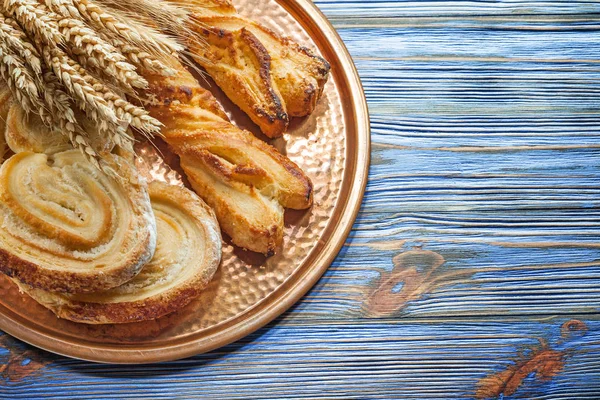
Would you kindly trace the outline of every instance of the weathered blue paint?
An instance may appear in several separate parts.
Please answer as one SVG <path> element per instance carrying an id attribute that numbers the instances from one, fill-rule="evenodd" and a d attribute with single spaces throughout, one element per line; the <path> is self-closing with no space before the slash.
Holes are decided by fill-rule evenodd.
<path id="1" fill-rule="evenodd" d="M 142 367 L 96 365 L 47 354 L 0 335 L 0 398 L 283 398 L 476 398 L 492 392 L 505 399 L 600 399 L 600 105 L 600 4 L 596 1 L 417 1 L 321 0 L 316 2 L 332 20 L 352 53 L 364 83 L 372 117 L 373 163 L 363 207 L 348 241 L 329 270 L 308 296 L 272 325 L 224 349 L 182 361 Z M 505 386 L 493 387 L 496 377 L 506 377 Z"/>
<path id="2" fill-rule="evenodd" d="M 140 367 L 99 365 L 47 355 L 53 362 L 41 372 L 35 373 L 20 382 L 4 382 L 0 389 L 0 395 L 18 399 L 41 398 L 45 396 L 82 399 L 103 398 L 280 398 L 286 395 L 302 398 L 418 398 L 429 399 L 474 398 L 479 381 L 487 376 L 503 371 L 521 360 L 525 360 L 537 349 L 543 347 L 561 354 L 563 365 L 561 372 L 547 383 L 528 377 L 513 398 L 591 398 L 600 395 L 600 389 L 592 384 L 600 379 L 600 364 L 597 355 L 600 350 L 600 322 L 585 320 L 586 330 L 564 336 L 561 327 L 569 319 L 559 318 L 544 321 L 498 320 L 493 319 L 453 321 L 427 320 L 414 322 L 396 321 L 354 321 L 298 323 L 284 319 L 260 332 L 215 352 L 181 361 Z"/>

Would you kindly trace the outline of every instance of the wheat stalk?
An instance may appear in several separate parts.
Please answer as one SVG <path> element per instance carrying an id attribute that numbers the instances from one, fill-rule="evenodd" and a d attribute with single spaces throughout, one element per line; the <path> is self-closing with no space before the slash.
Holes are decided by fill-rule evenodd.
<path id="1" fill-rule="evenodd" d="M 4 17 L 4 15 L 0 14 L 0 38 L 11 48 L 18 53 L 21 58 L 26 61 L 36 74 L 41 74 L 42 70 L 41 62 L 39 54 L 33 45 L 29 41 L 25 33 L 18 26 L 14 20 Z"/>
<path id="2" fill-rule="evenodd" d="M 13 66 L 16 62 L 26 60 L 36 74 L 35 78 L 26 74 L 21 75 L 28 81 L 28 85 L 34 84 L 38 89 L 37 96 L 32 87 L 26 91 L 27 96 L 17 93 L 17 99 L 22 99 L 26 97 L 29 101 L 33 100 L 36 105 L 36 112 L 47 126 L 52 127 L 58 126 L 61 133 L 67 135 L 73 146 L 80 149 L 93 164 L 98 165 L 99 157 L 83 136 L 83 131 L 78 125 L 69 101 L 69 97 L 62 89 L 55 75 L 48 72 L 42 73 L 42 67 L 38 51 L 29 41 L 27 36 L 15 21 L 0 14 L 0 37 L 3 43 L 7 43 L 15 51 L 19 53 L 20 59 L 13 58 L 12 62 Z M 19 85 L 15 85 L 15 89 L 19 90 Z M 9 51 L 4 46 L 3 51 Z"/>
<path id="3" fill-rule="evenodd" d="M 72 0 L 44 0 L 47 7 L 55 12 L 60 15 L 69 16 L 76 19 L 82 19 L 81 15 L 75 4 L 74 5 Z"/>
<path id="4" fill-rule="evenodd" d="M 116 36 L 143 47 L 148 47 L 158 53 L 162 52 L 166 52 L 170 54 L 183 50 L 182 46 L 175 41 L 162 34 L 157 31 L 146 26 L 140 26 L 134 19 L 129 19 L 127 24 L 123 23 L 118 14 L 106 12 L 101 6 L 90 0 L 72 0 L 78 7 L 84 19 L 101 30 L 108 30 L 115 34 Z"/>
<path id="5" fill-rule="evenodd" d="M 127 62 L 127 58 L 111 45 L 98 36 L 98 34 L 79 19 L 71 17 L 74 12 L 66 0 L 48 0 L 50 10 L 49 15 L 54 16 L 59 31 L 70 45 L 70 52 L 75 55 L 80 63 L 85 66 L 106 75 L 111 78 L 126 91 L 133 92 L 133 87 L 140 88 L 147 88 L 147 81 L 138 74 L 135 67 Z M 40 4 L 38 8 L 44 10 L 48 9 Z"/>
<path id="6" fill-rule="evenodd" d="M 46 85 L 45 97 L 47 98 L 47 103 L 51 104 L 51 112 L 59 118 L 56 123 L 60 127 L 60 131 L 63 135 L 67 136 L 71 144 L 76 148 L 93 164 L 100 169 L 103 169 L 100 156 L 93 147 L 88 140 L 89 134 L 81 127 L 76 118 L 70 103 L 69 96 L 63 91 L 63 87 L 56 76 L 51 71 L 43 74 L 43 79 Z"/>
<path id="7" fill-rule="evenodd" d="M 92 76 L 86 73 L 84 68 L 71 61 L 69 65 L 83 77 L 87 84 L 91 86 L 107 103 L 112 109 L 120 120 L 139 129 L 144 133 L 151 134 L 159 133 L 162 125 L 159 121 L 149 115 L 149 113 L 143 108 L 133 105 L 118 94 L 111 90 L 105 85 Z"/>
<path id="8" fill-rule="evenodd" d="M 83 65 L 109 77 L 126 92 L 133 92 L 133 88 L 147 88 L 147 81 L 136 72 L 136 67 L 127 62 L 127 58 L 111 45 L 100 38 L 93 30 L 89 28 L 80 20 L 71 17 L 65 6 L 50 10 L 42 4 L 25 0 L 5 0 L 5 7 L 28 32 L 37 38 L 42 44 L 53 47 L 62 43 L 66 43 L 71 52 Z M 51 32 L 53 35 L 44 35 L 43 32 Z M 53 12 L 58 10 L 61 14 Z"/>
<path id="9" fill-rule="evenodd" d="M 0 60 L 2 61 L 0 65 L 0 74 L 7 83 L 13 94 L 26 112 L 34 112 L 38 113 L 43 111 L 43 105 L 41 101 L 36 83 L 34 78 L 21 58 L 9 48 L 6 41 L 0 39 Z"/>
<path id="10" fill-rule="evenodd" d="M 100 33 L 103 38 L 110 43 L 129 60 L 129 62 L 141 70 L 145 70 L 157 74 L 165 76 L 171 76 L 177 73 L 176 71 L 164 64 L 160 59 L 153 55 L 134 45 L 132 45 L 122 39 L 115 37 L 112 38 Z"/>
<path id="11" fill-rule="evenodd" d="M 97 126 L 101 132 L 108 134 L 111 141 L 115 144 L 120 146 L 124 146 L 126 142 L 130 142 L 134 139 L 126 133 L 127 126 L 127 122 L 117 115 L 114 105 L 105 99 L 104 91 L 108 90 L 97 79 L 93 77 L 79 64 L 62 53 L 54 51 L 54 56 L 50 62 L 53 64 L 53 69 L 65 87 L 76 99 L 76 103 L 86 114 L 90 119 L 98 124 Z M 59 76 L 58 71 L 62 71 Z"/>
<path id="12" fill-rule="evenodd" d="M 151 50 L 170 55 L 176 54 L 184 50 L 183 46 L 176 41 L 156 30 L 157 27 L 163 28 L 170 27 L 172 28 L 184 26 L 188 16 L 187 11 L 180 7 L 176 7 L 165 1 L 145 0 L 98 0 L 97 10 L 101 7 L 109 12 L 118 20 L 127 22 L 135 33 L 141 40 L 140 42 L 136 37 L 132 37 L 131 40 L 141 46 L 149 46 Z M 91 0 L 72 0 L 79 4 L 84 4 L 95 5 Z"/>
<path id="13" fill-rule="evenodd" d="M 0 57 L 3 61 L 0 65 L 0 73 L 20 105 L 28 113 L 33 112 L 38 115 L 44 124 L 53 130 L 57 134 L 62 134 L 67 136 L 74 147 L 79 149 L 94 166 L 101 168 L 100 157 L 92 147 L 84 136 L 85 132 L 78 125 L 73 112 L 68 103 L 68 98 L 52 81 L 54 74 L 44 74 L 45 87 L 44 97 L 41 97 L 33 78 L 27 70 L 22 60 L 10 52 L 4 41 L 0 41 Z"/>
<path id="14" fill-rule="evenodd" d="M 101 167 L 102 150 L 98 151 L 90 144 L 93 140 L 78 121 L 80 109 L 99 128 L 99 132 L 112 144 L 126 148 L 131 147 L 134 140 L 128 129 L 133 126 L 149 137 L 160 133 L 161 124 L 142 107 L 131 103 L 125 95 L 138 99 L 145 97 L 146 93 L 138 95 L 137 89 L 147 89 L 148 83 L 142 76 L 142 70 L 153 74 L 172 75 L 177 72 L 170 66 L 169 58 L 186 52 L 177 39 L 194 35 L 184 29 L 189 14 L 185 8 L 157 0 L 1 0 L 0 7 L 0 75 L 5 79 L 15 98 L 27 113 L 34 113 L 57 134 L 66 135 L 73 146 L 81 151 L 96 166 Z"/>
<path id="15" fill-rule="evenodd" d="M 92 120 L 102 120 L 114 124 L 118 124 L 118 119 L 111 108 L 99 93 L 84 78 L 75 67 L 76 63 L 68 57 L 65 52 L 57 48 L 44 47 L 43 54 L 46 63 L 52 70 L 67 91 L 74 99 L 80 108 L 88 114 Z"/>
<path id="16" fill-rule="evenodd" d="M 144 26 L 140 26 L 134 21 L 129 19 L 126 24 L 114 15 L 104 10 L 100 5 L 88 0 L 46 0 L 46 4 L 54 11 L 64 16 L 69 16 L 76 20 L 81 19 L 94 28 L 98 37 L 118 50 L 130 62 L 137 67 L 164 75 L 171 75 L 175 72 L 159 60 L 160 55 L 170 55 L 175 52 L 183 50 L 181 46 L 166 36 Z"/>
<path id="17" fill-rule="evenodd" d="M 34 35 L 47 44 L 56 44 L 62 42 L 62 38 L 51 15 L 48 15 L 44 10 L 40 8 L 40 4 L 34 0 L 4 0 L 4 6 L 5 12 L 14 17 L 17 22 L 27 31 Z"/>
<path id="18" fill-rule="evenodd" d="M 100 38 L 112 46 L 137 68 L 164 75 L 174 75 L 174 70 L 168 67 L 152 54 L 144 50 L 148 44 L 160 53 L 160 48 L 154 39 L 150 38 L 143 34 L 141 29 L 135 29 L 124 23 L 111 14 L 104 11 L 101 7 L 90 1 L 84 0 L 46 0 L 47 6 L 64 16 L 69 16 L 75 19 L 83 19 L 96 29 L 96 32 Z"/>

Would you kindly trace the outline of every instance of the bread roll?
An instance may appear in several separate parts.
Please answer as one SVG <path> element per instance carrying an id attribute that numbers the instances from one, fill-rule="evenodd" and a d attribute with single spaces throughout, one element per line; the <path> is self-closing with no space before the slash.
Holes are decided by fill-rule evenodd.
<path id="1" fill-rule="evenodd" d="M 32 114 L 27 115 L 23 109 L 19 104 L 14 103 L 10 107 L 6 119 L 5 137 L 7 145 L 14 153 L 18 153 L 28 151 L 38 153 L 44 153 L 51 154 L 68 150 L 72 148 L 66 136 L 58 134 L 52 132 L 44 125 L 39 116 Z"/>
<path id="2" fill-rule="evenodd" d="M 82 293 L 109 289 L 120 285 L 134 277 L 154 253 L 156 242 L 156 228 L 145 183 L 139 179 L 132 165 L 118 156 L 105 156 L 121 177 L 110 177 L 96 169 L 77 149 L 50 155 L 27 152 L 19 153 L 7 160 L 0 169 L 0 271 L 36 288 L 69 293 Z"/>
<path id="3" fill-rule="evenodd" d="M 155 319 L 183 307 L 200 294 L 212 278 L 220 262 L 221 254 L 221 238 L 214 214 L 203 201 L 187 189 L 158 182 L 154 182 L 149 185 L 150 196 L 157 223 L 158 238 L 156 251 L 151 261 L 145 265 L 139 274 L 128 282 L 116 288 L 101 292 L 77 295 L 57 294 L 20 284 L 21 288 L 37 301 L 54 312 L 57 316 L 77 322 L 92 324 L 122 323 Z"/>

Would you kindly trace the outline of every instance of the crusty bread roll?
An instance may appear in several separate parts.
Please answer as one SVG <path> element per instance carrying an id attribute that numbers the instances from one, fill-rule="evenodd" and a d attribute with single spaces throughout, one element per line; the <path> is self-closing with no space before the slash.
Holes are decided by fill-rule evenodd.
<path id="1" fill-rule="evenodd" d="M 92 292 L 116 287 L 132 278 L 153 255 L 156 242 L 156 229 L 145 182 L 139 179 L 132 165 L 118 156 L 105 156 L 120 177 L 110 177 L 97 169 L 76 149 L 51 155 L 27 152 L 19 153 L 7 160 L 0 169 L 0 271 L 36 288 L 69 293 Z"/>
<path id="2" fill-rule="evenodd" d="M 270 137 L 280 137 L 288 127 L 289 117 L 301 117 L 312 113 L 327 81 L 330 68 L 329 63 L 309 49 L 300 45 L 289 38 L 282 37 L 269 29 L 236 13 L 234 6 L 227 0 L 177 0 L 178 4 L 187 5 L 192 15 L 190 27 L 193 31 L 205 39 L 206 43 L 195 40 L 188 44 L 195 60 L 203 67 L 230 99 L 246 113 L 261 129 L 264 134 Z"/>
<path id="3" fill-rule="evenodd" d="M 203 201 L 187 189 L 158 182 L 152 182 L 148 187 L 157 225 L 158 238 L 156 251 L 152 259 L 135 278 L 120 286 L 103 292 L 76 295 L 58 294 L 32 288 L 17 282 L 25 292 L 60 317 L 77 322 L 92 324 L 123 323 L 155 319 L 181 308 L 197 297 L 210 281 L 220 262 L 221 254 L 221 239 L 218 226 L 214 214 Z"/>
<path id="4" fill-rule="evenodd" d="M 231 238 L 234 244 L 253 251 L 272 255 L 283 241 L 283 208 L 306 209 L 312 205 L 312 184 L 299 167 L 272 147 L 230 123 L 225 113 L 210 93 L 199 86 L 194 77 L 179 64 L 173 64 L 179 73 L 172 77 L 149 77 L 156 104 L 148 106 L 149 113 L 164 124 L 162 130 L 163 138 L 181 158 L 181 165 L 196 192 L 214 209 L 221 227 Z"/>

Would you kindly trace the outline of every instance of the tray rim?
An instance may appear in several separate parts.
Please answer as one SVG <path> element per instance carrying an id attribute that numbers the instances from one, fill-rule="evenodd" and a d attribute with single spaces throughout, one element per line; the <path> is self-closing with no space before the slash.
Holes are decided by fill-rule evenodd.
<path id="1" fill-rule="evenodd" d="M 352 106 L 345 110 L 353 114 L 355 130 L 355 145 L 346 147 L 346 163 L 348 159 L 348 149 L 355 152 L 352 178 L 350 182 L 347 196 L 339 201 L 335 207 L 340 218 L 336 223 L 321 252 L 314 257 L 311 268 L 304 268 L 295 272 L 293 279 L 289 279 L 262 301 L 225 323 L 225 329 L 209 329 L 209 333 L 199 339 L 177 343 L 169 346 L 149 347 L 145 349 L 117 348 L 110 344 L 93 346 L 69 341 L 34 330 L 19 321 L 20 318 L 0 305 L 0 329 L 6 333 L 31 345 L 53 353 L 72 358 L 101 363 L 124 364 L 142 364 L 177 360 L 208 352 L 232 343 L 258 330 L 282 314 L 303 297 L 318 281 L 333 261 L 343 246 L 359 212 L 367 183 L 370 163 L 370 122 L 368 108 L 363 88 L 355 65 L 345 45 L 333 26 L 321 11 L 309 0 L 275 0 L 289 12 L 313 38 L 316 31 L 326 39 L 325 43 L 336 56 L 338 63 L 334 66 L 342 69 L 335 74 L 346 80 L 345 84 L 349 89 Z M 343 179 L 347 181 L 347 164 Z"/>

